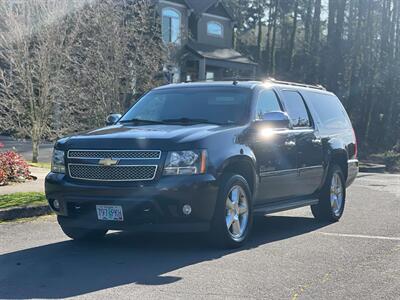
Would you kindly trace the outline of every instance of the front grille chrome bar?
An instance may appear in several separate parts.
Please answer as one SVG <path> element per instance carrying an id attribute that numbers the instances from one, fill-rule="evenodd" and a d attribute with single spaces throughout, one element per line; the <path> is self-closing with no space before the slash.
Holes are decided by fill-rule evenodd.
<path id="1" fill-rule="evenodd" d="M 105 159 L 109 158 L 122 160 L 121 159 L 149 160 L 159 160 L 161 157 L 161 150 L 69 150 L 67 156 L 68 159 Z"/>

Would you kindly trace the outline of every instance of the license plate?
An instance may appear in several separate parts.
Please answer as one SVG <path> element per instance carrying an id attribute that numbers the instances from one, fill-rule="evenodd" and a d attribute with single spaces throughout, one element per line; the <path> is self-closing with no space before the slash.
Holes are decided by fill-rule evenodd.
<path id="1" fill-rule="evenodd" d="M 98 220 L 107 221 L 120 221 L 120 222 L 124 220 L 123 215 L 123 211 L 121 206 L 101 205 L 96 205 Z"/>

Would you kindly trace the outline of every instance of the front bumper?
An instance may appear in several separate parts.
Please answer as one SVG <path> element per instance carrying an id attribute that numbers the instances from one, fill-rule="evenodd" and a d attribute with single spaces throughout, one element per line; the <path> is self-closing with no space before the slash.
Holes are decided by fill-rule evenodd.
<path id="1" fill-rule="evenodd" d="M 130 230 L 168 232 L 178 232 L 207 231 L 213 216 L 218 193 L 218 186 L 215 177 L 211 175 L 176 176 L 164 177 L 152 183 L 105 184 L 94 182 L 74 182 L 62 174 L 50 173 L 46 176 L 45 186 L 46 196 L 52 209 L 63 218 L 63 224 L 70 226 L 85 228 L 102 228 L 112 230 Z M 96 205 L 118 205 L 122 207 L 125 220 L 121 222 L 107 221 L 99 221 L 97 218 Z M 192 211 L 190 215 L 184 215 L 181 208 L 185 205 L 191 205 Z M 60 207 L 57 211 L 53 205 L 55 198 L 59 201 Z"/>

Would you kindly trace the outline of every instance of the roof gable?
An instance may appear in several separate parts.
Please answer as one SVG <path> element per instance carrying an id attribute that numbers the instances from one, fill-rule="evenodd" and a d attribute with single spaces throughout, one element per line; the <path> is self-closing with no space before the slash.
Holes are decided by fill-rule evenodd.
<path id="1" fill-rule="evenodd" d="M 212 14 L 214 14 L 227 17 L 233 20 L 234 20 L 233 14 L 231 12 L 220 0 L 185 0 L 188 6 L 188 7 L 192 9 L 196 15 L 199 15 L 206 12 Z"/>
<path id="2" fill-rule="evenodd" d="M 210 7 L 218 2 L 218 0 L 186 0 L 186 2 L 190 8 L 192 8 L 196 14 L 200 14 L 204 12 Z"/>
<path id="3" fill-rule="evenodd" d="M 233 16 L 232 15 L 222 3 L 217 3 L 219 4 L 213 5 L 206 10 L 205 12 L 209 14 L 215 15 L 231 19 L 232 20 L 233 20 Z"/>

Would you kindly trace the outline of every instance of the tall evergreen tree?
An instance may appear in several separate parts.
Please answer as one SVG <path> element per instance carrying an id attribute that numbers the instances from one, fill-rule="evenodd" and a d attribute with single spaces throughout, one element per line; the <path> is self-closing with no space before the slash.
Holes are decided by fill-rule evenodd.
<path id="1" fill-rule="evenodd" d="M 227 3 L 240 3 L 241 8 L 236 10 L 239 18 L 247 20 L 238 25 L 245 29 L 239 31 L 238 39 L 247 42 L 240 44 L 244 53 L 253 53 L 257 61 L 261 61 L 259 73 L 271 75 L 279 79 L 311 83 L 320 83 L 340 96 L 353 121 L 360 144 L 361 153 L 373 152 L 390 149 L 400 141 L 400 0 L 272 0 L 260 2 L 255 1 L 223 0 Z M 253 45 L 247 41 L 255 41 Z M 257 49 L 254 53 L 251 49 Z"/>

